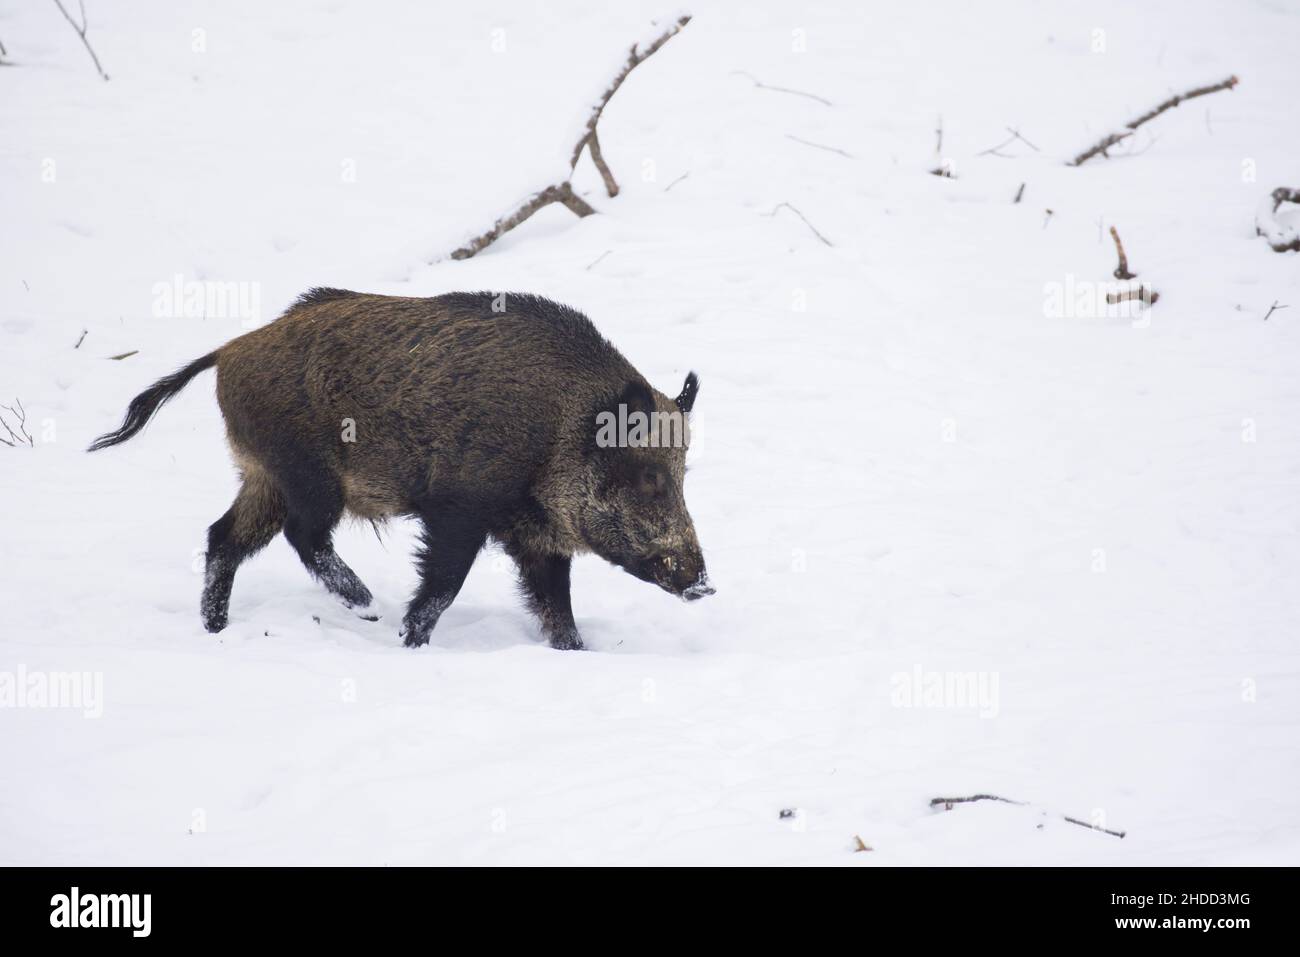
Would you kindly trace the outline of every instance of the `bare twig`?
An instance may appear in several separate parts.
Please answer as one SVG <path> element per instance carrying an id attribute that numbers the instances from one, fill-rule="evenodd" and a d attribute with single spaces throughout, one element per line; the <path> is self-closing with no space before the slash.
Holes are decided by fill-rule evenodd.
<path id="1" fill-rule="evenodd" d="M 1022 182 L 1013 200 L 1013 204 L 1019 204 L 1023 196 L 1027 184 Z"/>
<path id="2" fill-rule="evenodd" d="M 74 346 L 74 350 L 79 348 L 82 343 L 86 337 L 88 333 L 88 329 L 83 328 L 83 330 L 75 345 Z"/>
<path id="3" fill-rule="evenodd" d="M 733 75 L 740 75 L 749 78 L 757 88 L 799 96 L 814 100 L 828 106 L 833 106 L 832 102 L 820 96 L 802 91 L 763 83 L 746 71 L 735 70 L 731 71 Z"/>
<path id="4" fill-rule="evenodd" d="M 676 185 L 690 176 L 690 172 L 688 171 L 675 179 L 664 188 L 664 192 L 668 192 Z"/>
<path id="5" fill-rule="evenodd" d="M 1275 300 L 1270 307 L 1263 319 L 1267 321 L 1275 311 L 1279 311 L 1283 309 L 1289 308 L 1289 305 L 1281 305 Z"/>
<path id="6" fill-rule="evenodd" d="M 64 17 L 77 33 L 94 63 L 96 69 L 103 80 L 108 81 L 109 77 L 102 67 L 98 58 L 87 37 L 88 23 L 83 0 L 79 0 L 81 22 L 80 26 L 68 12 L 60 0 L 53 0 Z"/>
<path id="7" fill-rule="evenodd" d="M 139 350 L 133 350 L 120 354 L 108 357 L 110 360 L 119 361 L 132 356 L 138 354 Z"/>
<path id="8" fill-rule="evenodd" d="M 790 210 L 800 218 L 816 236 L 822 243 L 829 247 L 833 247 L 833 244 L 796 208 L 787 202 L 778 203 L 771 212 L 763 215 L 770 217 L 774 217 L 779 210 L 784 207 Z"/>
<path id="9" fill-rule="evenodd" d="M 1171 97 L 1127 123 L 1124 130 L 1110 134 L 1074 158 L 1069 165 L 1078 166 L 1097 155 L 1109 156 L 1106 150 L 1132 135 L 1135 130 L 1160 114 L 1179 105 L 1185 101 L 1219 91 L 1232 89 L 1239 83 L 1238 79 L 1235 75 L 1217 83 L 1197 88 Z"/>
<path id="10" fill-rule="evenodd" d="M 1116 248 L 1118 259 L 1118 263 L 1117 268 L 1112 272 L 1116 279 L 1123 280 L 1129 280 L 1135 278 L 1136 274 L 1129 271 L 1127 258 L 1119 235 L 1115 226 L 1112 225 L 1109 230 L 1114 242 Z"/>
<path id="11" fill-rule="evenodd" d="M 585 267 L 585 271 L 589 271 L 596 265 L 613 252 L 613 250 L 607 250 Z"/>
<path id="12" fill-rule="evenodd" d="M 849 153 L 836 147 L 820 144 L 802 139 L 796 136 L 790 134 L 786 134 L 786 138 L 805 145 L 830 152 L 836 153 L 850 159 L 855 158 Z"/>
<path id="13" fill-rule="evenodd" d="M 584 149 L 588 150 L 611 198 L 618 195 L 619 187 L 603 155 L 596 129 L 604 109 L 633 69 L 658 50 L 690 21 L 690 15 L 683 15 L 647 46 L 633 45 L 622 68 L 592 108 L 580 136 L 571 153 L 569 178 L 534 193 L 512 212 L 497 219 L 487 231 L 471 239 L 450 254 L 452 259 L 459 260 L 470 258 L 525 221 L 542 208 L 553 203 L 559 203 L 581 218 L 591 215 L 596 211 L 572 190 L 572 175 Z"/>
<path id="14" fill-rule="evenodd" d="M 0 424 L 8 434 L 9 438 L 0 437 L 0 442 L 11 447 L 17 447 L 24 444 L 30 447 L 34 447 L 34 440 L 25 427 L 26 417 L 25 409 L 19 399 L 15 398 L 16 406 L 0 405 L 0 409 L 6 410 L 15 418 L 18 432 L 14 431 L 5 417 L 0 413 Z"/>
<path id="15" fill-rule="evenodd" d="M 861 852 L 869 852 L 874 849 L 866 844 L 859 835 L 855 834 L 854 839 L 855 845 L 853 849 L 854 853 Z"/>
<path id="16" fill-rule="evenodd" d="M 954 805 L 962 803 L 970 803 L 982 801 L 991 801 L 1011 804 L 1018 806 L 1032 806 L 1027 802 L 1015 800 L 991 794 L 978 794 L 965 797 L 938 797 L 930 800 L 930 807 L 943 806 L 945 810 L 951 810 Z M 1055 815 L 1067 822 L 1092 830 L 1099 831 L 1120 838 L 1125 836 L 1126 832 L 1112 830 L 1062 814 Z"/>
<path id="17" fill-rule="evenodd" d="M 683 15 L 666 30 L 648 45 L 643 48 L 637 43 L 630 48 L 628 57 L 622 68 L 593 107 L 586 122 L 584 132 L 573 149 L 570 160 L 571 173 L 575 169 L 584 147 L 590 147 L 596 164 L 604 179 L 611 198 L 617 195 L 618 187 L 602 158 L 598 160 L 599 146 L 596 136 L 597 125 L 606 106 L 634 68 L 651 56 L 690 22 L 691 16 Z"/>
<path id="18" fill-rule="evenodd" d="M 1036 152 L 1040 152 L 1039 148 L 1022 136 L 1019 131 L 1010 127 L 1006 127 L 1007 131 L 1012 134 L 1010 138 L 1001 143 L 996 146 L 988 148 L 976 155 L 996 155 L 1002 158 L 1014 158 L 998 152 L 1003 148 L 1018 140 L 1028 146 Z"/>
<path id="19" fill-rule="evenodd" d="M 1280 223 L 1275 216 L 1283 203 L 1300 204 L 1300 190 L 1280 186 L 1262 201 L 1256 215 L 1256 233 L 1264 237 L 1274 251 L 1280 252 L 1300 251 L 1300 225 Z"/>

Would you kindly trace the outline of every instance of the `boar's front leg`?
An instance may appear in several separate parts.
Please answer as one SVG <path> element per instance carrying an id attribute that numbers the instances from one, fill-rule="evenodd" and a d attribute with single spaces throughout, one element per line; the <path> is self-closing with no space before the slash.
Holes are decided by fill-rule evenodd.
<path id="1" fill-rule="evenodd" d="M 572 557 L 542 553 L 524 548 L 514 543 L 507 543 L 507 549 L 518 565 L 521 585 L 530 609 L 540 620 L 543 631 L 552 647 L 563 650 L 584 650 L 584 645 L 577 629 L 571 605 L 570 576 Z"/>
<path id="2" fill-rule="evenodd" d="M 421 508 L 420 515 L 423 525 L 421 545 L 417 560 L 420 573 L 420 584 L 408 607 L 401 634 L 407 647 L 417 647 L 428 643 L 430 634 L 441 615 L 452 602 L 461 588 L 478 552 L 486 542 L 486 532 L 471 516 L 450 506 Z"/>

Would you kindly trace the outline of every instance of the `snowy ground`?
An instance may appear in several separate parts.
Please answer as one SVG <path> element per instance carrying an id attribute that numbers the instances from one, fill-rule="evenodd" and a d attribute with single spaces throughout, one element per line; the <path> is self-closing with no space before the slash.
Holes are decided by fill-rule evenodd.
<path id="1" fill-rule="evenodd" d="M 84 671 L 102 680 L 102 698 L 85 708 L 0 707 L 0 863 L 445 863 L 1150 864 L 1300 863 L 1300 588 L 1300 256 L 1274 253 L 1252 231 L 1257 201 L 1277 185 L 1299 185 L 1300 6 L 1292 2 L 966 5 L 695 5 L 693 23 L 632 75 L 605 115 L 600 138 L 624 193 L 609 201 L 585 157 L 575 185 L 601 213 L 581 221 L 554 206 L 472 261 L 429 263 L 563 169 L 584 110 L 634 42 L 676 11 L 647 1 L 631 4 L 109 3 L 86 0 L 106 84 L 52 3 L 0 11 L 0 38 L 16 66 L 1 68 L 0 401 L 23 400 L 36 447 L 0 450 L 0 678 Z M 209 637 L 197 619 L 202 537 L 235 490 L 210 375 L 200 378 L 133 443 L 91 457 L 82 451 L 149 382 L 241 332 L 240 316 L 155 315 L 156 283 L 249 282 L 265 322 L 312 284 L 411 295 L 475 288 L 528 290 L 578 305 L 665 391 L 692 367 L 702 376 L 687 495 L 719 594 L 688 607 L 590 557 L 575 566 L 575 608 L 591 653 L 557 653 L 541 645 L 501 556 L 485 552 L 426 650 L 402 649 L 395 625 L 414 582 L 408 527 L 341 529 L 338 548 L 378 596 L 384 620 L 367 624 L 332 603 L 279 539 L 239 573 L 228 631 Z M 1112 223 L 1161 301 L 1139 321 L 1050 309 L 1051 288 L 1110 280 Z M 1107 159 L 1069 169 L 1063 161 L 1166 95 L 1237 73 L 1242 84 L 1165 113 Z M 984 704 L 924 697 L 928 674 L 982 680 Z M 930 811 L 929 798 L 977 791 L 1033 802 Z M 956 179 L 932 177 L 938 117 Z M 1128 832 L 1124 840 L 1061 822 L 1058 811 Z M 753 78 L 831 101 L 756 87 Z"/>

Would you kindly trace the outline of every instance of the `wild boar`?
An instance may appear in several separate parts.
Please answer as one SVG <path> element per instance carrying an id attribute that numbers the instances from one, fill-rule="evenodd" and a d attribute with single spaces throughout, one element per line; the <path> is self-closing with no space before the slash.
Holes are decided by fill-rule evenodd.
<path id="1" fill-rule="evenodd" d="M 232 505 L 209 529 L 201 617 L 208 632 L 225 628 L 233 580 L 238 566 L 282 531 L 311 574 L 349 607 L 365 611 L 373 595 L 332 547 L 332 532 L 345 513 L 374 522 L 407 515 L 421 522 L 420 584 L 405 613 L 401 634 L 407 647 L 422 646 L 460 589 L 477 554 L 490 539 L 500 543 L 518 565 L 522 592 L 553 648 L 582 649 L 569 595 L 572 557 L 589 552 L 688 601 L 714 593 L 683 493 L 688 428 L 666 443 L 635 429 L 611 442 L 611 421 L 687 421 L 700 384 L 692 371 L 674 400 L 655 390 L 582 313 L 546 299 L 526 294 L 456 293 L 429 298 L 393 297 L 319 288 L 306 292 L 276 321 L 235 339 L 152 385 L 131 402 L 121 428 L 94 440 L 92 451 L 121 443 L 140 432 L 161 405 L 207 368 L 217 369 L 217 397 L 243 483 Z"/>

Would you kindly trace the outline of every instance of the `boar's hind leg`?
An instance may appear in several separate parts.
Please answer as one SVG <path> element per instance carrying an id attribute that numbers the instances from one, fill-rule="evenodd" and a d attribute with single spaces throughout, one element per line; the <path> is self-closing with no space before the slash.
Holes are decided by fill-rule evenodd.
<path id="1" fill-rule="evenodd" d="M 582 650 L 584 646 L 577 629 L 571 606 L 570 577 L 572 557 L 541 553 L 507 542 L 507 550 L 519 566 L 521 586 L 530 609 L 539 618 L 544 633 L 552 647 L 563 650 Z"/>
<path id="2" fill-rule="evenodd" d="M 284 525 L 284 534 L 310 573 L 349 608 L 364 608 L 372 602 L 372 594 L 355 573 L 334 551 L 331 533 L 343 514 L 344 498 L 341 484 L 324 468 L 311 467 L 300 470 L 292 480 L 282 481 L 288 500 L 288 515 Z"/>
<path id="3" fill-rule="evenodd" d="M 286 514 L 285 501 L 279 490 L 265 473 L 257 469 L 246 471 L 243 485 L 230 509 L 209 528 L 204 587 L 201 603 L 201 616 L 206 630 L 216 633 L 227 625 L 229 601 L 235 572 L 243 561 L 266 545 L 281 530 Z"/>
<path id="4" fill-rule="evenodd" d="M 450 505 L 419 509 L 423 524 L 422 541 L 417 561 L 420 573 L 420 584 L 406 612 L 402 633 L 404 643 L 408 648 L 425 645 L 437 621 L 459 592 L 478 552 L 486 542 L 486 533 L 472 516 Z"/>

